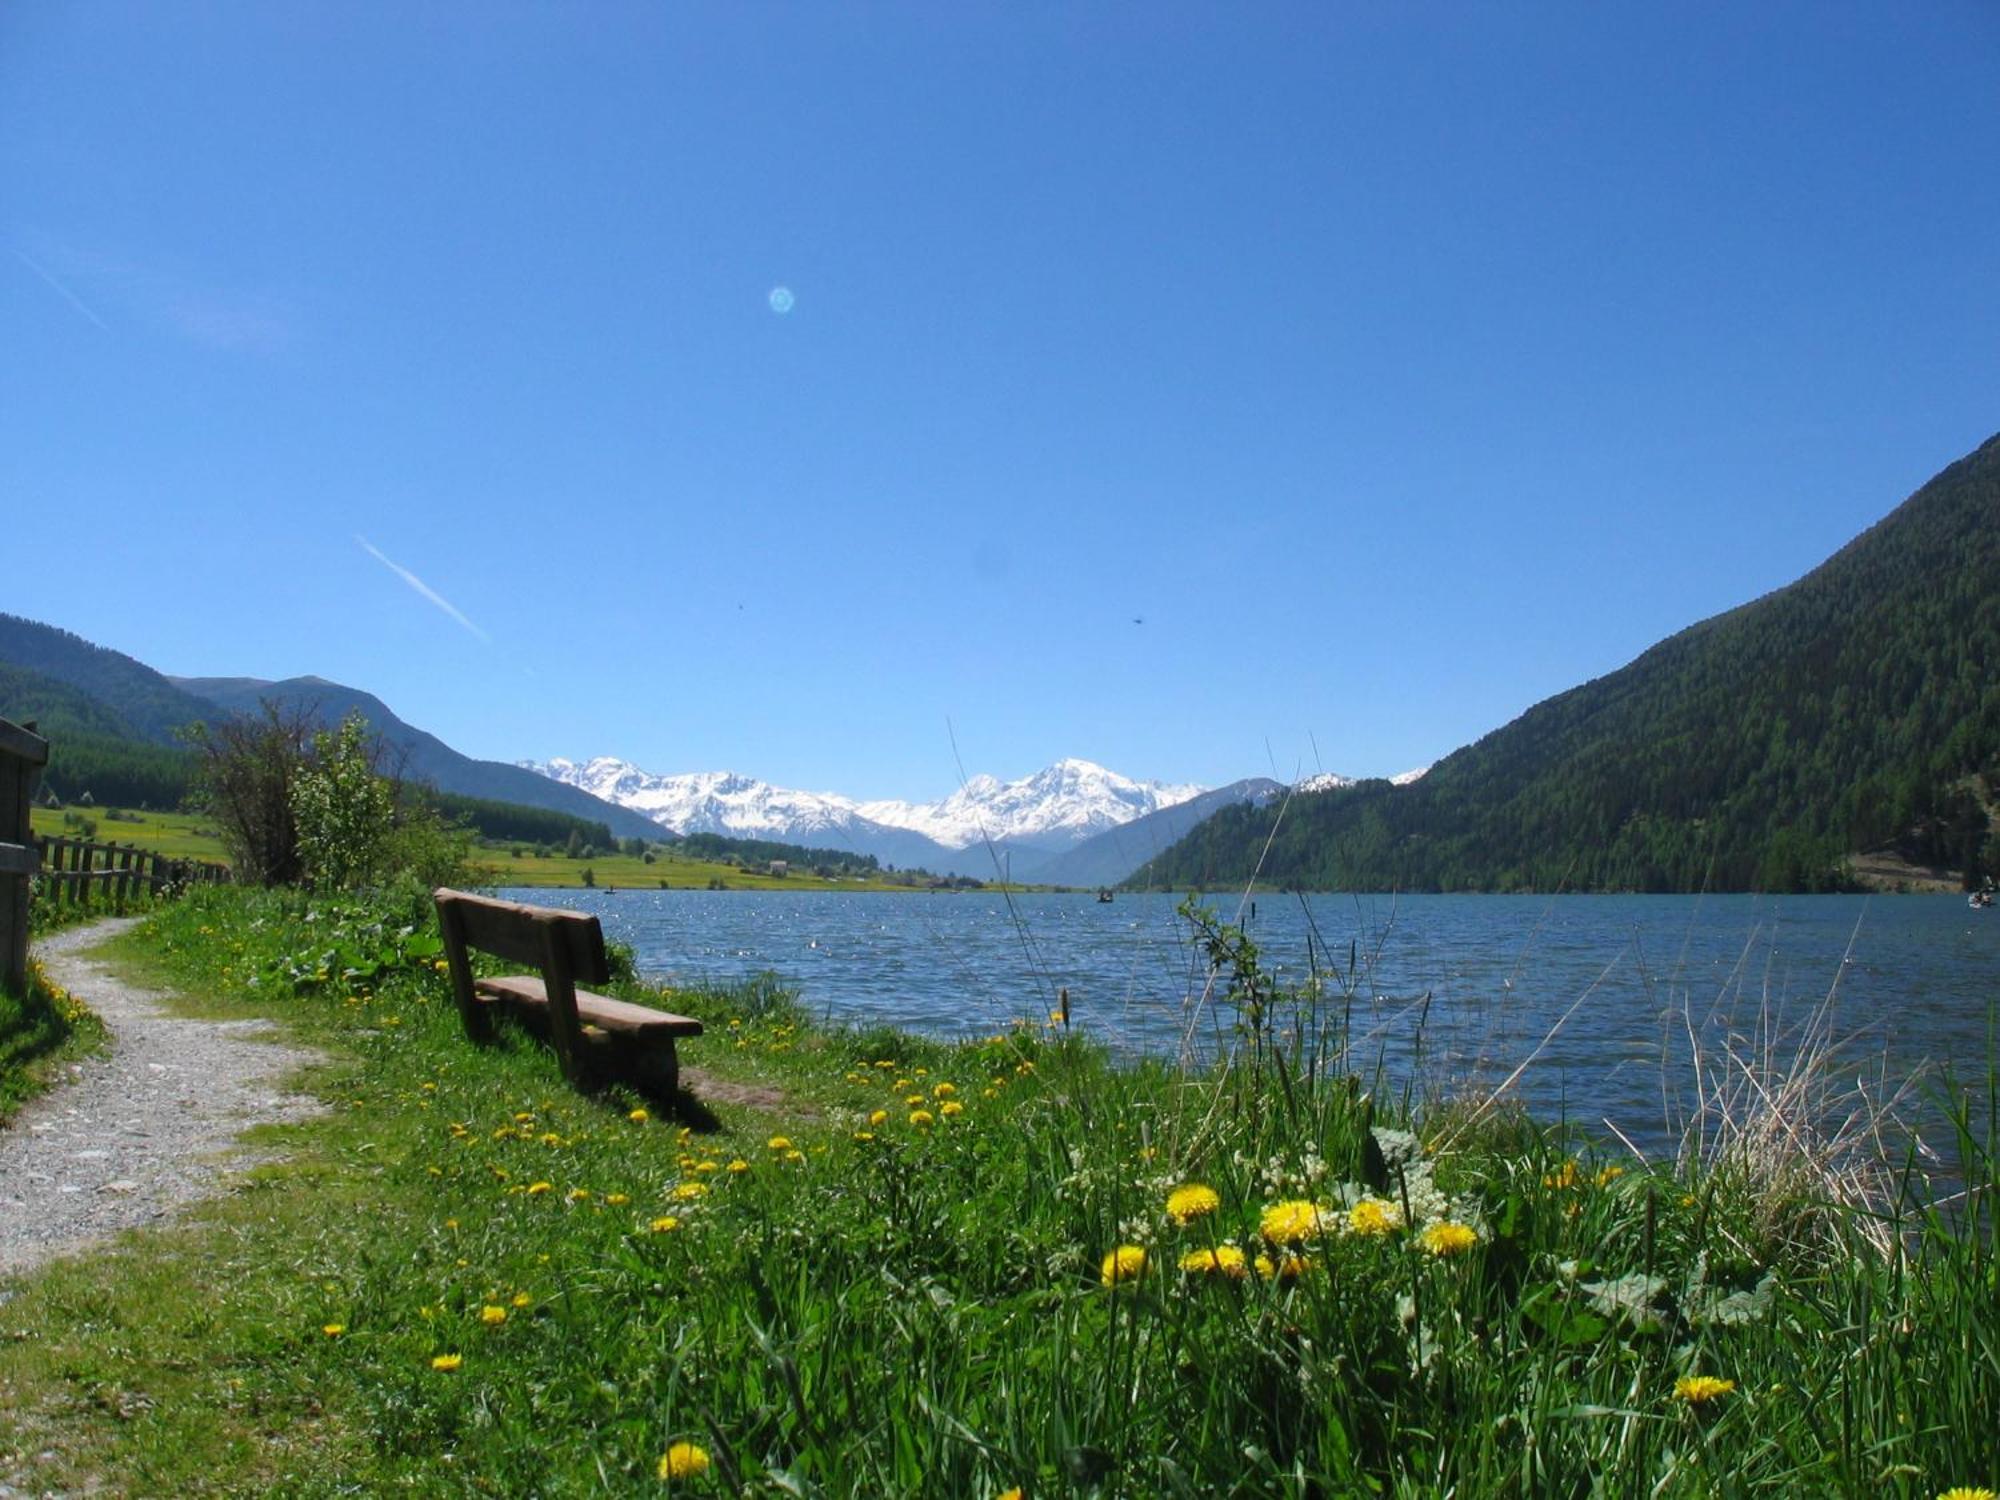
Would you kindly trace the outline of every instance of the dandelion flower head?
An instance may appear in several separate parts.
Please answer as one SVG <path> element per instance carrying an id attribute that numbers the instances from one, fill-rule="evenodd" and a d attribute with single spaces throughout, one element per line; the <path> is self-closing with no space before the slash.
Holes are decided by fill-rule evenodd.
<path id="1" fill-rule="evenodd" d="M 1432 1255 L 1443 1257 L 1464 1253 L 1477 1245 L 1479 1238 L 1477 1231 L 1467 1224 L 1447 1221 L 1435 1224 L 1424 1230 L 1419 1237 L 1420 1246 Z"/>
<path id="2" fill-rule="evenodd" d="M 1136 1280 L 1143 1274 L 1146 1266 L 1146 1252 L 1142 1247 L 1133 1245 L 1121 1245 L 1104 1257 L 1101 1269 L 1101 1283 L 1108 1288 L 1124 1282 Z"/>
<path id="3" fill-rule="evenodd" d="M 1379 1236 L 1387 1234 L 1402 1226 L 1402 1213 L 1398 1206 L 1386 1200 L 1378 1198 L 1363 1198 L 1350 1209 L 1348 1215 L 1348 1227 L 1351 1233 L 1367 1236 Z"/>
<path id="4" fill-rule="evenodd" d="M 1219 1209 L 1221 1200 L 1215 1190 L 1203 1184 L 1187 1184 L 1171 1190 L 1166 1199 L 1166 1212 L 1175 1223 L 1184 1226 Z"/>
<path id="5" fill-rule="evenodd" d="M 1674 1396 L 1695 1407 L 1735 1390 L 1735 1380 L 1704 1375 L 1682 1376 L 1675 1381 Z"/>
<path id="6" fill-rule="evenodd" d="M 658 1477 L 663 1480 L 693 1478 L 706 1472 L 712 1466 L 709 1454 L 698 1445 L 687 1442 L 675 1442 L 660 1459 L 657 1468 Z"/>
<path id="7" fill-rule="evenodd" d="M 1235 1280 L 1243 1279 L 1249 1272 L 1243 1252 L 1234 1246 L 1223 1245 L 1210 1249 L 1201 1249 L 1190 1252 L 1182 1257 L 1180 1264 L 1182 1271 L 1191 1275 L 1213 1275 Z"/>
<path id="8" fill-rule="evenodd" d="M 1319 1206 L 1307 1200 L 1285 1200 L 1270 1205 L 1263 1211 L 1260 1221 L 1260 1233 L 1265 1240 L 1277 1245 L 1286 1245 L 1316 1238 L 1324 1227 L 1324 1214 Z"/>
<path id="9" fill-rule="evenodd" d="M 431 1362 L 431 1368 L 435 1371 L 448 1373 L 457 1371 L 461 1368 L 463 1360 L 460 1354 L 452 1353 L 435 1356 Z"/>

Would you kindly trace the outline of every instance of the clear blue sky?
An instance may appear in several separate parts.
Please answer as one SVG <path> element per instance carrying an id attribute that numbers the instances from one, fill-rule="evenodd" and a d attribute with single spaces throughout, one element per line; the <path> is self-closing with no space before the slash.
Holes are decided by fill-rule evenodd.
<path id="1" fill-rule="evenodd" d="M 28 4 L 0 12 L 0 604 L 182 674 L 321 675 L 365 688 L 467 753 L 500 758 L 618 753 L 659 771 L 732 768 L 784 784 L 870 796 L 941 796 L 965 769 L 1018 777 L 1064 754 L 1167 780 L 1394 772 L 1429 761 L 1684 626 L 1797 577 L 2000 426 L 2000 5 L 1180 5 L 1176 4 Z"/>

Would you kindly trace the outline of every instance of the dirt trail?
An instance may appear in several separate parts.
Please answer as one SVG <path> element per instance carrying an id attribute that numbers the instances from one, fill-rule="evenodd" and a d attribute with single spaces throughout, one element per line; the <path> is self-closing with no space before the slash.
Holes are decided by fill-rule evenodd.
<path id="1" fill-rule="evenodd" d="M 50 977 L 102 1018 L 112 1038 L 108 1054 L 74 1065 L 69 1079 L 25 1108 L 0 1135 L 0 1283 L 49 1259 L 89 1248 L 122 1230 L 159 1222 L 185 1203 L 221 1191 L 227 1174 L 259 1159 L 235 1146 L 240 1133 L 251 1125 L 301 1120 L 323 1110 L 318 1101 L 282 1088 L 282 1080 L 320 1054 L 267 1041 L 277 1030 L 268 1021 L 197 1021 L 168 1015 L 161 996 L 129 984 L 79 952 L 130 927 L 137 919 L 112 919 L 38 940 L 33 951 Z"/>

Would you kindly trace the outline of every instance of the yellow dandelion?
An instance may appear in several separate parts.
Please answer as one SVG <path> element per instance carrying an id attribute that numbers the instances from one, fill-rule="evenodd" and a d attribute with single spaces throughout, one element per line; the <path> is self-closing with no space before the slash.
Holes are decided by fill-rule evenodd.
<path id="1" fill-rule="evenodd" d="M 526 1192 L 531 1196 L 547 1194 L 553 1190 L 552 1182 L 544 1181 L 537 1181 L 527 1187 Z"/>
<path id="2" fill-rule="evenodd" d="M 727 1164 L 726 1170 L 731 1173 L 741 1173 L 749 1170 L 749 1164 L 746 1159 L 736 1158 Z"/>
<path id="3" fill-rule="evenodd" d="M 660 1480 L 677 1480 L 693 1478 L 705 1473 L 711 1467 L 711 1459 L 706 1450 L 690 1442 L 675 1442 L 658 1461 L 657 1475 Z"/>
<path id="4" fill-rule="evenodd" d="M 1292 1282 L 1305 1274 L 1315 1264 L 1310 1258 L 1299 1254 L 1290 1253 L 1283 1255 L 1274 1265 L 1267 1256 L 1258 1255 L 1256 1263 L 1259 1274 L 1267 1279 L 1276 1279 L 1282 1282 Z"/>
<path id="5" fill-rule="evenodd" d="M 1479 1236 L 1475 1229 L 1466 1224 L 1447 1221 L 1431 1225 L 1418 1237 L 1421 1247 L 1434 1256 L 1445 1257 L 1464 1253 L 1478 1244 Z"/>
<path id="6" fill-rule="evenodd" d="M 571 1202 L 579 1202 L 588 1201 L 592 1196 L 590 1190 L 580 1187 L 569 1190 L 565 1197 Z"/>
<path id="7" fill-rule="evenodd" d="M 1316 1238 L 1326 1226 L 1324 1211 L 1317 1205 L 1307 1200 L 1285 1200 L 1268 1206 L 1261 1215 L 1259 1229 L 1262 1237 L 1273 1244 L 1284 1245 Z"/>
<path id="8" fill-rule="evenodd" d="M 1223 1245 L 1210 1249 L 1201 1249 L 1190 1252 L 1181 1258 L 1180 1267 L 1183 1272 L 1193 1275 L 1215 1275 L 1234 1280 L 1244 1279 L 1249 1272 L 1242 1250 L 1230 1245 Z"/>
<path id="9" fill-rule="evenodd" d="M 678 1217 L 670 1215 L 653 1218 L 649 1226 L 650 1232 L 657 1234 L 673 1232 L 679 1228 L 681 1222 Z"/>
<path id="10" fill-rule="evenodd" d="M 888 1119 L 888 1111 L 881 1109 L 872 1111 L 868 1118 L 868 1124 L 872 1127 L 878 1127 L 886 1123 Z"/>
<path id="11" fill-rule="evenodd" d="M 1348 1214 L 1348 1227 L 1351 1233 L 1367 1236 L 1383 1236 L 1402 1226 L 1402 1214 L 1398 1206 L 1386 1200 L 1377 1198 L 1364 1198 L 1352 1206 Z"/>
<path id="12" fill-rule="evenodd" d="M 482 1307 L 480 1315 L 482 1323 L 489 1326 L 495 1326 L 506 1323 L 508 1316 L 507 1310 L 503 1306 L 488 1304 Z"/>
<path id="13" fill-rule="evenodd" d="M 677 1200 L 690 1201 L 701 1198 L 710 1191 L 705 1183 L 695 1181 L 680 1184 L 672 1191 L 672 1197 Z"/>
<path id="14" fill-rule="evenodd" d="M 927 1096 L 921 1092 L 915 1092 L 906 1096 L 903 1101 L 907 1107 L 919 1107 L 927 1103 Z"/>
<path id="15" fill-rule="evenodd" d="M 1955 1486 L 1940 1493 L 1936 1500 L 2000 1500 L 1993 1488 L 1973 1486 Z"/>
<path id="16" fill-rule="evenodd" d="M 704 1159 L 695 1163 L 692 1170 L 698 1173 L 708 1174 L 720 1171 L 720 1166 L 716 1161 Z"/>
<path id="17" fill-rule="evenodd" d="M 914 1109 L 909 1116 L 909 1124 L 916 1127 L 925 1127 L 934 1123 L 934 1117 L 930 1111 L 923 1109 Z"/>
<path id="18" fill-rule="evenodd" d="M 1675 1383 L 1674 1396 L 1692 1406 L 1699 1406 L 1735 1390 L 1735 1380 L 1703 1375 L 1681 1376 Z"/>
<path id="19" fill-rule="evenodd" d="M 782 1159 L 789 1163 L 800 1163 L 806 1160 L 805 1154 L 797 1149 L 793 1149 L 786 1152 Z"/>
<path id="20" fill-rule="evenodd" d="M 604 1202 L 609 1206 L 618 1207 L 627 1205 L 631 1201 L 629 1195 L 621 1192 L 614 1192 L 606 1195 Z"/>
<path id="21" fill-rule="evenodd" d="M 523 1291 L 515 1294 L 511 1300 L 513 1308 L 520 1309 L 529 1308 L 532 1304 L 532 1299 L 529 1293 Z"/>
<path id="22" fill-rule="evenodd" d="M 859 1143 L 873 1142 L 877 1138 L 872 1131 L 858 1130 L 853 1133 L 853 1140 Z"/>
<path id="23" fill-rule="evenodd" d="M 560 1148 L 563 1144 L 563 1139 L 560 1134 L 551 1131 L 542 1133 L 538 1138 L 539 1144 L 551 1148 Z"/>
<path id="24" fill-rule="evenodd" d="M 947 1100 L 938 1106 L 940 1116 L 948 1118 L 963 1114 L 964 1106 L 956 1100 Z"/>
<path id="25" fill-rule="evenodd" d="M 457 1371 L 461 1368 L 463 1361 L 462 1355 L 455 1353 L 436 1355 L 431 1361 L 431 1368 L 435 1371 L 448 1373 Z"/>
<path id="26" fill-rule="evenodd" d="M 1108 1288 L 1124 1282 L 1134 1281 L 1144 1274 L 1147 1260 L 1146 1250 L 1136 1245 L 1121 1245 L 1104 1257 L 1101 1268 L 1101 1283 Z"/>
<path id="27" fill-rule="evenodd" d="M 1166 1198 L 1166 1213 L 1175 1223 L 1183 1226 L 1217 1211 L 1220 1206 L 1220 1198 L 1214 1189 L 1202 1184 L 1186 1184 L 1171 1191 Z"/>
<path id="28" fill-rule="evenodd" d="M 941 1099 L 946 1099 L 957 1093 L 955 1086 L 949 1082 L 938 1082 L 931 1091 L 934 1098 Z"/>
<path id="29" fill-rule="evenodd" d="M 339 1323 L 328 1323 L 323 1325 L 322 1332 L 324 1336 L 330 1339 L 337 1338 L 343 1335 L 346 1330 L 346 1325 Z"/>
<path id="30" fill-rule="evenodd" d="M 1001 1492 L 995 1496 L 995 1500 L 1023 1500 L 1023 1491 L 1021 1487 L 1015 1486 Z"/>
<path id="31" fill-rule="evenodd" d="M 631 1123 L 644 1125 L 650 1121 L 650 1115 L 646 1108 L 633 1108 L 628 1114 L 627 1118 Z"/>
<path id="32" fill-rule="evenodd" d="M 793 1143 L 789 1138 L 782 1135 L 777 1135 L 770 1138 L 767 1142 L 767 1148 L 774 1153 L 780 1153 L 793 1149 Z"/>

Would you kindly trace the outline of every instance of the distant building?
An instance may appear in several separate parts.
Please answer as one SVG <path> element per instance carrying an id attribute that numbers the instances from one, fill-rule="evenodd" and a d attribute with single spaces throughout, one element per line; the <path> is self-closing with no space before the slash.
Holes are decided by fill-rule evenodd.
<path id="1" fill-rule="evenodd" d="M 783 878 L 788 876 L 789 872 L 788 862 L 784 860 L 772 860 L 769 864 L 769 874 L 773 877 Z"/>

